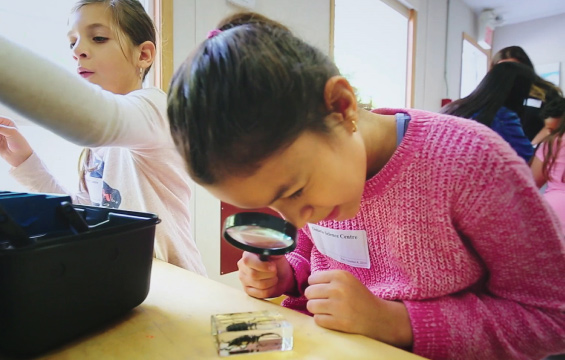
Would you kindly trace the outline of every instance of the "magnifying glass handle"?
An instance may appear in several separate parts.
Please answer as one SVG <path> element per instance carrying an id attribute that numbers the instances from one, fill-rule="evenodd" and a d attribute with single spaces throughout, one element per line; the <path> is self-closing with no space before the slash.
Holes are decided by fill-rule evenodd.
<path id="1" fill-rule="evenodd" d="M 259 259 L 262 261 L 267 261 L 269 260 L 269 256 L 265 254 L 259 254 Z"/>

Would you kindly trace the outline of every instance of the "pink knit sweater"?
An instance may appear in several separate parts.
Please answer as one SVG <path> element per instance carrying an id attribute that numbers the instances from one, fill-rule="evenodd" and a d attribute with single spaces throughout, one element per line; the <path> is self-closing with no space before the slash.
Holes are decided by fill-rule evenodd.
<path id="1" fill-rule="evenodd" d="M 309 274 L 332 269 L 342 269 L 350 272 L 366 285 L 375 295 L 388 300 L 401 300 L 406 306 L 410 316 L 414 337 L 413 352 L 431 359 L 538 359 L 548 354 L 565 353 L 565 240 L 555 216 L 538 193 L 529 168 L 504 140 L 488 128 L 474 121 L 415 110 L 381 109 L 375 112 L 390 115 L 399 112 L 409 112 L 411 121 L 404 139 L 385 167 L 366 183 L 360 210 L 356 217 L 345 221 L 322 221 L 318 225 L 335 229 L 366 230 L 371 267 L 367 269 L 348 266 L 320 253 L 312 243 L 308 226 L 300 231 L 297 249 L 286 256 L 294 270 L 300 296 L 287 298 L 282 305 L 305 311 L 306 300 L 303 296 Z"/>

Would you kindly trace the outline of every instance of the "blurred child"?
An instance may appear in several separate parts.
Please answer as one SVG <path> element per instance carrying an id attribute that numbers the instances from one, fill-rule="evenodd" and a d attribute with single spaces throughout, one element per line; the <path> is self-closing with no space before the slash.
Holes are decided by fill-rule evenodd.
<path id="1" fill-rule="evenodd" d="M 541 187 L 547 183 L 547 187 L 544 193 L 545 198 L 555 211 L 562 225 L 562 230 L 565 230 L 565 143 L 564 139 L 565 129 L 565 99 L 561 98 L 557 98 L 548 103 L 543 109 L 541 114 L 545 121 L 545 128 L 550 133 L 541 142 L 531 163 L 531 167 L 537 187 Z"/>
<path id="2" fill-rule="evenodd" d="M 76 62 L 78 76 L 73 75 L 27 50 L 0 37 L 0 101 L 57 134 L 77 144 L 90 147 L 83 154 L 81 190 L 72 195 L 75 203 L 157 213 L 162 220 L 156 231 L 155 257 L 201 274 L 206 273 L 199 253 L 191 236 L 188 204 L 190 196 L 189 178 L 182 160 L 174 146 L 166 117 L 166 93 L 156 88 L 142 88 L 142 82 L 154 61 L 156 37 L 154 25 L 138 0 L 81 0 L 76 5 L 69 20 L 70 30 L 68 35 L 71 52 Z M 50 174 L 10 119 L 0 118 L 0 155 L 13 167 L 10 174 L 33 192 L 67 193 Z"/>
<path id="3" fill-rule="evenodd" d="M 554 98 L 561 97 L 562 93 L 561 89 L 550 82 L 538 76 L 530 89 L 529 95 L 524 105 L 524 109 L 520 117 L 522 127 L 527 138 L 535 144 L 533 140 L 536 135 L 543 127 L 543 120 L 540 116 L 540 112 L 546 104 Z M 522 47 L 518 46 L 508 46 L 498 51 L 491 59 L 490 70 L 497 64 L 504 62 L 516 62 L 524 65 L 535 71 L 534 66 L 529 57 Z"/>
<path id="4" fill-rule="evenodd" d="M 527 163 L 533 155 L 533 147 L 530 141 L 526 136 L 522 128 L 520 117 L 524 109 L 524 102 L 527 98 L 532 84 L 537 77 L 533 70 L 521 64 L 510 62 L 505 62 L 494 66 L 485 76 L 474 91 L 466 97 L 455 101 L 443 107 L 439 112 L 461 117 L 473 119 L 489 127 L 495 131 L 512 146 L 512 147 Z"/>
<path id="5" fill-rule="evenodd" d="M 261 262 L 257 254 L 245 253 L 238 264 L 240 279 L 248 295 L 261 298 L 289 295 L 283 305 L 312 314 L 316 323 L 323 327 L 367 336 L 433 359 L 531 359 L 565 351 L 565 278 L 564 240 L 557 221 L 538 192 L 526 163 L 492 130 L 474 121 L 417 110 L 385 109 L 369 111 L 358 108 L 352 87 L 326 55 L 298 38 L 280 24 L 251 12 L 230 17 L 220 24 L 177 71 L 171 85 L 168 111 L 173 136 L 193 178 L 219 199 L 242 208 L 271 207 L 300 229 L 296 251 Z M 326 244 L 339 249 L 329 257 Z"/>

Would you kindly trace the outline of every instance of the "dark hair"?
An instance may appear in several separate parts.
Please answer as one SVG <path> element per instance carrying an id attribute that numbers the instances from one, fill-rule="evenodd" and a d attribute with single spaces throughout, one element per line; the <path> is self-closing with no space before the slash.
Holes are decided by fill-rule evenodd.
<path id="1" fill-rule="evenodd" d="M 509 46 L 498 51 L 492 58 L 490 66 L 491 69 L 501 61 L 509 59 L 515 59 L 520 63 L 525 65 L 535 71 L 534 65 L 524 50 L 518 46 Z M 537 77 L 529 95 L 543 101 L 548 101 L 557 96 L 562 96 L 562 92 L 561 89 L 550 82 L 540 77 Z"/>
<path id="2" fill-rule="evenodd" d="M 238 26 L 255 24 L 260 25 L 269 25 L 283 29 L 290 32 L 290 29 L 280 23 L 266 17 L 260 14 L 251 12 L 239 12 L 241 13 L 236 13 L 221 20 L 217 27 L 218 30 L 225 31 Z"/>
<path id="3" fill-rule="evenodd" d="M 491 123 L 499 109 L 504 106 L 521 116 L 523 109 L 523 105 L 524 101 L 528 96 L 532 83 L 536 80 L 537 76 L 532 69 L 522 64 L 510 62 L 505 62 L 496 65 L 490 70 L 472 93 L 466 97 L 455 101 L 442 108 L 439 112 L 466 118 L 473 118 L 479 122 L 490 127 Z"/>
<path id="4" fill-rule="evenodd" d="M 541 113 L 542 120 L 550 117 L 560 119 L 559 125 L 551 131 L 549 135 L 542 140 L 546 145 L 544 151 L 544 160 L 542 166 L 542 173 L 545 179 L 549 179 L 549 175 L 557 159 L 558 154 L 561 149 L 561 143 L 563 140 L 563 136 L 565 133 L 565 99 L 559 97 L 550 101 L 542 108 Z M 560 181 L 565 182 L 565 171 Z"/>
<path id="5" fill-rule="evenodd" d="M 533 63 L 531 61 L 529 57 L 523 49 L 519 46 L 510 46 L 500 50 L 493 56 L 491 61 L 490 68 L 492 68 L 502 60 L 512 59 L 516 59 L 520 63 L 525 65 L 533 69 L 534 69 Z"/>
<path id="6" fill-rule="evenodd" d="M 131 43 L 135 46 L 139 45 L 146 41 L 150 41 L 156 45 L 156 32 L 154 23 L 138 0 L 80 0 L 76 2 L 71 11 L 73 14 L 85 5 L 94 4 L 106 4 L 111 11 L 112 19 L 119 30 L 125 34 Z M 144 79 L 151 67 L 150 65 L 145 71 L 143 77 Z"/>
<path id="7" fill-rule="evenodd" d="M 530 96 L 541 100 L 545 103 L 549 102 L 554 99 L 559 98 L 563 96 L 562 90 L 558 87 L 552 83 L 538 76 L 534 82 L 532 88 L 530 92 Z"/>
<path id="8" fill-rule="evenodd" d="M 286 148 L 302 133 L 307 130 L 323 133 L 328 131 L 324 119 L 329 114 L 324 101 L 324 89 L 328 79 L 340 73 L 329 58 L 320 51 L 295 36 L 284 26 L 263 16 L 253 13 L 241 13 L 230 17 L 221 22 L 218 27 L 222 32 L 204 41 L 174 74 L 168 96 L 168 114 L 171 125 L 171 132 L 179 150 L 184 157 L 191 175 L 195 181 L 204 184 L 215 184 L 227 176 L 243 176 L 252 174 L 266 158 Z"/>
<path id="9" fill-rule="evenodd" d="M 550 117 L 555 118 L 562 118 L 565 114 L 565 100 L 561 97 L 557 97 L 547 103 L 541 110 L 540 115 L 543 120 Z"/>

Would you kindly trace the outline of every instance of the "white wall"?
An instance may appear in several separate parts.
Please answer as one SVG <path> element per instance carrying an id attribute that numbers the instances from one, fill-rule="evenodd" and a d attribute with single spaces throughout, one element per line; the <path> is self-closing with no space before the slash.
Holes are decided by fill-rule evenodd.
<path id="1" fill-rule="evenodd" d="M 442 98 L 459 99 L 460 83 L 462 40 L 464 32 L 476 39 L 476 15 L 460 0 L 399 0 L 409 7 L 417 10 L 417 16 L 415 87 L 415 95 L 414 108 L 435 111 L 439 110 Z"/>
<path id="2" fill-rule="evenodd" d="M 447 82 L 446 97 L 455 100 L 460 98 L 461 76 L 462 58 L 463 32 L 476 40 L 478 31 L 477 26 L 477 16 L 464 4 L 462 0 L 451 0 L 449 5 L 448 36 L 448 46 L 446 68 L 447 76 L 445 81 Z"/>
<path id="3" fill-rule="evenodd" d="M 414 107 L 419 109 L 430 110 L 435 110 L 439 109 L 441 102 L 441 98 L 445 97 L 444 68 L 445 60 L 447 12 L 447 0 L 408 0 L 404 2 L 417 12 L 416 27 L 416 41 L 414 95 Z"/>
<path id="4" fill-rule="evenodd" d="M 565 14 L 562 14 L 535 20 L 495 28 L 493 43 L 493 54 L 505 47 L 514 45 L 521 46 L 526 52 L 534 64 L 534 66 L 548 64 L 557 62 L 561 62 L 561 80 L 560 85 L 563 90 L 565 82 L 565 77 L 563 65 L 565 62 L 565 43 L 564 39 L 565 31 Z"/>

